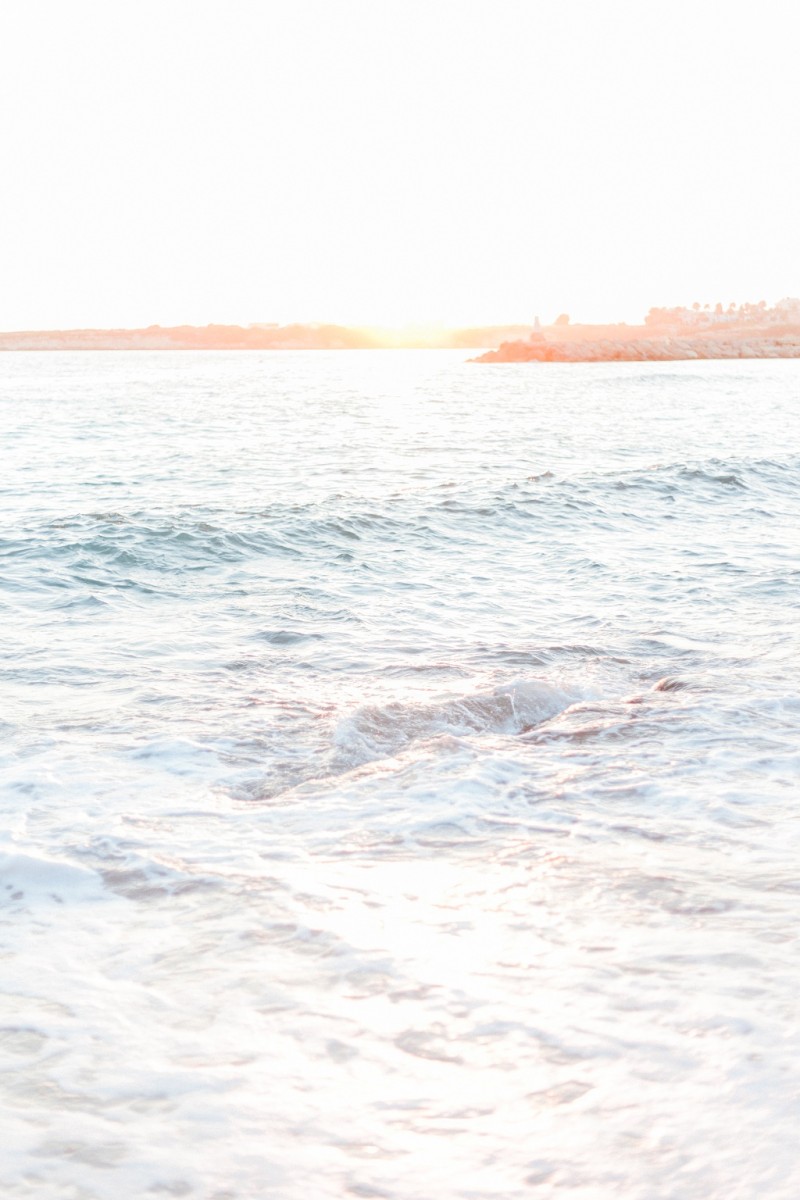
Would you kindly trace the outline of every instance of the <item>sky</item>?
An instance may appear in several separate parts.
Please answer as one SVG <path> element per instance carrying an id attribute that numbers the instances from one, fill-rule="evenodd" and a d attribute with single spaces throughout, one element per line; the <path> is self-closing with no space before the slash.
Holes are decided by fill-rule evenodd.
<path id="1" fill-rule="evenodd" d="M 574 321 L 639 320 L 651 305 L 755 301 L 800 294 L 800 156 L 797 150 L 800 77 L 795 61 L 800 21 L 788 0 L 389 0 L 4 0 L 0 8 L 0 115 L 4 169 L 0 181 L 0 330 L 303 321 L 365 324 L 530 322 L 568 312 Z"/>

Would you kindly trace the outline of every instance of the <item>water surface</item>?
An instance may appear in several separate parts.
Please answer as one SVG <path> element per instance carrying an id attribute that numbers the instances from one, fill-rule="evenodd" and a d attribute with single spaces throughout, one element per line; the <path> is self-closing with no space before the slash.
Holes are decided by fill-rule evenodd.
<path id="1" fill-rule="evenodd" d="M 209 1200 L 598 1198 L 794 1199 L 800 1192 L 796 1134 L 800 1112 L 798 900 L 800 364 L 791 361 L 478 367 L 449 352 L 7 354 L 0 359 L 1 900 L 0 1067 L 3 1196 L 44 1200 L 185 1196 Z"/>

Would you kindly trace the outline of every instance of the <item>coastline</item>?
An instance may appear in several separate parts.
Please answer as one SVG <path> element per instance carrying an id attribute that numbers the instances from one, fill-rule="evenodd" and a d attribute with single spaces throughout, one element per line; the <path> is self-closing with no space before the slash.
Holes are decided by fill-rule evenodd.
<path id="1" fill-rule="evenodd" d="M 585 325 L 554 324 L 542 327 L 521 325 L 466 328 L 370 329 L 330 325 L 163 327 L 153 326 L 142 329 L 91 329 L 0 332 L 0 352 L 63 350 L 112 351 L 239 350 L 440 349 L 470 351 L 477 356 L 467 361 L 482 363 L 563 362 L 614 362 L 800 358 L 800 321 L 793 311 L 784 321 L 738 320 L 731 324 L 692 328 L 680 323 Z"/>
<path id="2" fill-rule="evenodd" d="M 0 332 L 0 351 L 83 350 L 129 351 L 134 350 L 309 350 L 370 349 L 442 349 L 476 351 L 497 347 L 513 339 L 523 339 L 533 332 L 532 325 L 521 324 L 456 328 L 438 327 L 419 327 L 387 328 L 294 323 L 289 325 L 222 325 L 161 327 L 157 325 L 134 329 L 105 329 L 29 330 Z"/>
<path id="3" fill-rule="evenodd" d="M 706 334 L 687 337 L 673 336 L 636 336 L 619 339 L 582 337 L 566 340 L 552 340 L 542 334 L 536 334 L 527 340 L 507 342 L 468 361 L 479 363 L 659 361 L 800 358 L 800 327 L 779 331 L 744 331 L 723 336 Z"/>

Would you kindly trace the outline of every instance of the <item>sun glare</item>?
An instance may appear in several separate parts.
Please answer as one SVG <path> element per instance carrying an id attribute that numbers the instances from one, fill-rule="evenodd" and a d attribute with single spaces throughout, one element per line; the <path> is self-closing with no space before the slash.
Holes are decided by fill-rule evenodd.
<path id="1" fill-rule="evenodd" d="M 639 320 L 652 303 L 684 303 L 696 295 L 776 298 L 795 294 L 797 166 L 786 150 L 779 113 L 792 111 L 797 79 L 792 47 L 774 6 L 766 5 L 754 30 L 741 3 L 729 5 L 723 22 L 713 7 L 674 3 L 667 23 L 659 7 L 624 2 L 502 5 L 349 0 L 344 8 L 313 0 L 287 5 L 233 0 L 224 15 L 217 3 L 197 3 L 187 24 L 178 7 L 143 0 L 133 7 L 78 0 L 69 5 L 12 6 L 0 45 L 0 96 L 15 119 L 6 127 L 7 149 L 25 168 L 8 173 L 0 200 L 2 227 L 15 232 L 4 249 L 0 329 L 21 329 L 311 321 L 376 326 L 467 325 L 552 319 L 563 310 L 584 321 Z M 35 70 L 19 48 L 35 47 Z M 741 88 L 741 62 L 747 61 L 748 88 Z"/>

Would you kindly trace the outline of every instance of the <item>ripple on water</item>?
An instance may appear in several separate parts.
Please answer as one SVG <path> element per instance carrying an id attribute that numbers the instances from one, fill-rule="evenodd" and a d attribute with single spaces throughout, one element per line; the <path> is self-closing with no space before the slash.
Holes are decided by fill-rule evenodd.
<path id="1" fill-rule="evenodd" d="M 5 355 L 0 667 L 3 677 L 0 1048 L 4 1195 L 24 1197 L 257 1196 L 523 1197 L 533 1189 L 549 1196 L 757 1196 L 793 1200 L 798 1193 L 797 853 L 796 532 L 799 525 L 797 363 L 605 364 L 486 373 L 450 354 Z"/>

